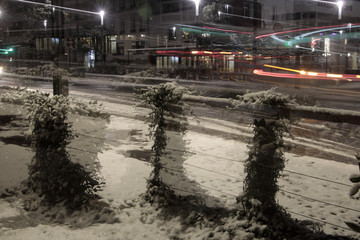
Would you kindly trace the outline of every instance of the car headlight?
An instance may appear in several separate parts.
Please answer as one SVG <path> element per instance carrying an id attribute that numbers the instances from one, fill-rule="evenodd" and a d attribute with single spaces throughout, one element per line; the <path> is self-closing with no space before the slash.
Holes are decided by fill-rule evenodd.
<path id="1" fill-rule="evenodd" d="M 3 72 L 3 67 L 0 67 L 0 74 L 4 73 Z"/>

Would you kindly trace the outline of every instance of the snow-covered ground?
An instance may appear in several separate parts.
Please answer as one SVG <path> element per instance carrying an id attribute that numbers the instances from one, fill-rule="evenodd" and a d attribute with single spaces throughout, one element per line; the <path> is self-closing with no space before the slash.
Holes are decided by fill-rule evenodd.
<path id="1" fill-rule="evenodd" d="M 31 216 L 21 208 L 22 203 L 17 200 L 0 199 L 0 239 L 27 239 L 31 240 L 42 239 L 168 239 L 175 236 L 187 239 L 204 239 L 205 231 L 197 228 L 184 229 L 176 218 L 168 222 L 155 218 L 154 211 L 151 207 L 141 207 L 135 199 L 146 190 L 146 181 L 151 171 L 151 167 L 147 161 L 152 143 L 148 136 L 148 125 L 142 120 L 148 110 L 124 104 L 104 102 L 105 110 L 112 114 L 109 121 L 74 115 L 70 117 L 79 136 L 68 148 L 73 160 L 92 167 L 92 162 L 97 162 L 96 168 L 98 168 L 106 183 L 101 194 L 104 200 L 113 206 L 120 222 L 113 224 L 97 224 L 84 228 L 72 228 L 66 225 L 40 224 L 31 224 Z M 190 119 L 190 124 L 205 131 L 189 131 L 183 136 L 169 132 L 170 142 L 167 149 L 170 153 L 164 161 L 166 170 L 163 174 L 164 181 L 171 185 L 180 194 L 196 194 L 204 198 L 207 205 L 233 208 L 236 203 L 235 199 L 242 191 L 242 182 L 244 178 L 243 162 L 247 157 L 248 143 L 215 135 L 206 134 L 206 129 L 215 129 L 222 132 L 243 135 L 251 137 L 252 130 L 251 126 L 204 118 Z M 325 233 L 351 236 L 356 238 L 360 236 L 348 229 L 343 221 L 359 222 L 360 211 L 358 202 L 349 198 L 348 193 L 351 186 L 348 177 L 359 170 L 356 165 L 288 153 L 286 155 L 287 161 L 285 175 L 280 181 L 281 190 L 278 196 L 279 204 L 285 207 L 294 218 L 305 219 L 315 219 L 328 223 L 323 226 Z M 1 161 L 0 178 L 0 189 L 17 184 L 26 177 L 26 166 L 30 161 L 33 154 L 27 147 L 0 142 Z M 349 156 L 356 154 L 346 147 L 343 153 L 339 151 L 341 143 L 329 142 L 327 146 L 310 141 L 309 145 L 322 151 L 329 151 L 332 144 L 338 155 Z M 18 106 L 0 103 L 0 115 L 24 114 Z M 0 138 L 23 134 L 21 128 L 14 130 L 8 128 L 0 132 Z M 15 224 L 20 218 L 23 224 Z M 144 211 L 149 211 L 149 213 L 144 218 Z M 292 142 L 302 142 L 298 138 Z M 244 233 L 243 239 L 249 236 Z M 85 98 L 93 98 L 89 94 Z"/>

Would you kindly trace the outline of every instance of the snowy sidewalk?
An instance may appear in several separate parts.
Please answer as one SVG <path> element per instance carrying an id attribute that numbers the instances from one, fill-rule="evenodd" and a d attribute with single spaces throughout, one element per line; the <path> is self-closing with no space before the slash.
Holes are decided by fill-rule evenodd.
<path id="1" fill-rule="evenodd" d="M 231 207 L 236 203 L 235 198 L 242 192 L 242 182 L 244 178 L 243 162 L 247 157 L 248 148 L 245 142 L 214 136 L 199 132 L 190 131 L 182 138 L 175 134 L 169 134 L 170 140 L 168 149 L 171 153 L 168 157 L 164 178 L 179 194 L 196 194 L 204 197 L 209 196 L 207 204 L 211 206 L 220 206 Z M 280 180 L 281 191 L 278 195 L 279 203 L 291 212 L 293 217 L 301 219 L 315 219 L 329 223 L 324 226 L 325 232 L 332 234 L 355 234 L 351 231 L 347 231 L 344 221 L 357 221 L 360 214 L 357 201 L 350 199 L 348 195 L 351 184 L 348 180 L 349 175 L 357 171 L 355 165 L 287 153 L 285 157 L 289 160 L 286 165 L 285 177 Z M 146 161 L 136 161 L 132 156 L 142 160 L 149 159 L 149 151 L 152 145 L 147 135 L 148 131 L 147 125 L 141 120 L 135 120 L 145 115 L 144 110 L 117 104 L 115 109 L 113 105 L 104 104 L 107 109 L 118 112 L 117 116 L 112 116 L 107 131 L 105 147 L 105 151 L 98 155 L 102 167 L 101 171 L 107 181 L 103 194 L 115 201 L 124 200 L 123 197 L 135 197 L 145 191 L 146 178 L 150 175 L 151 167 Z M 199 123 L 206 129 L 217 129 L 223 131 L 229 131 L 234 124 L 228 122 L 225 129 L 224 122 L 205 121 L 207 119 L 199 119 L 206 122 Z M 251 136 L 252 127 L 244 125 L 243 134 Z M 126 113 L 126 117 L 118 116 L 122 113 Z M 170 159 L 177 159 L 176 163 Z M 132 119 L 128 114 L 133 114 Z"/>
<path id="2" fill-rule="evenodd" d="M 148 125 L 142 120 L 148 111 L 127 105 L 104 102 L 105 109 L 113 114 L 109 121 L 78 116 L 73 116 L 74 128 L 79 132 L 79 138 L 75 139 L 68 149 L 73 161 L 77 161 L 90 168 L 97 169 L 104 178 L 106 183 L 101 194 L 107 201 L 121 204 L 129 200 L 136 198 L 145 191 L 146 181 L 151 171 L 151 166 L 148 162 L 150 155 L 151 142 L 148 136 Z M 175 188 L 178 193 L 185 194 L 196 194 L 205 198 L 210 206 L 223 206 L 231 208 L 235 203 L 235 197 L 241 193 L 244 176 L 243 169 L 243 162 L 247 157 L 247 143 L 237 140 L 226 139 L 219 136 L 213 136 L 197 131 L 190 131 L 183 137 L 170 132 L 170 143 L 168 147 L 169 152 L 164 179 Z M 289 160 L 286 166 L 285 177 L 280 180 L 281 190 L 278 196 L 279 203 L 291 213 L 294 218 L 305 219 L 311 218 L 330 223 L 324 226 L 325 233 L 355 236 L 352 231 L 347 230 L 344 221 L 357 221 L 360 214 L 358 203 L 347 196 L 351 185 L 348 180 L 349 175 L 357 171 L 357 167 L 353 165 L 292 154 L 285 154 Z M 235 129 L 233 123 L 215 122 L 200 118 L 203 129 L 215 129 L 223 131 L 235 130 L 251 138 L 251 126 L 240 126 L 244 130 Z M 0 208 L 8 211 L 7 215 L 0 215 L 0 219 L 8 215 L 17 215 L 9 207 L 7 203 L 1 200 Z M 14 145 L 0 143 L 0 150 L 8 154 L 13 151 Z M 27 158 L 22 167 L 26 169 L 25 163 L 31 161 L 32 153 L 27 153 L 22 159 Z M 21 159 L 13 159 L 18 155 L 13 155 L 11 160 L 17 163 Z M 16 153 L 25 147 L 16 146 Z"/>

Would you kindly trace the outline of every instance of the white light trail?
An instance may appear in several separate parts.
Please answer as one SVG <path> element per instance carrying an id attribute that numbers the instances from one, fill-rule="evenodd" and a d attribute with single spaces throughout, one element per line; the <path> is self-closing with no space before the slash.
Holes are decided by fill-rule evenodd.
<path id="1" fill-rule="evenodd" d="M 68 11 L 84 13 L 89 14 L 97 15 L 101 14 L 99 12 L 95 12 L 84 10 L 72 8 L 66 7 L 55 5 L 43 3 L 36 2 L 25 0 L 12 0 L 15 1 L 31 4 L 37 5 L 41 5 L 46 7 L 50 7 L 51 6 L 54 10 L 54 8 L 56 9 Z"/>

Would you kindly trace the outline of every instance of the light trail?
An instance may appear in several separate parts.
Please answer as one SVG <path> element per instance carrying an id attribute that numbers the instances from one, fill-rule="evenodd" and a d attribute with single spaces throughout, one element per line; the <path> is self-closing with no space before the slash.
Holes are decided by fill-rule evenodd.
<path id="1" fill-rule="evenodd" d="M 352 79 L 350 81 L 359 81 L 360 79 L 360 75 L 350 74 L 343 74 L 325 73 L 313 72 L 301 70 L 299 70 L 288 68 L 281 67 L 272 65 L 264 64 L 265 67 L 273 68 L 282 70 L 296 72 L 301 74 L 302 75 L 308 75 L 314 77 L 314 76 L 318 76 L 322 78 L 342 78 L 345 80 L 349 81 L 348 79 Z M 355 80 L 352 80 L 353 79 Z"/>
<path id="2" fill-rule="evenodd" d="M 279 69 L 289 71 L 291 71 L 299 73 L 302 71 L 294 69 L 293 69 L 281 67 L 272 65 L 264 64 L 265 67 L 267 67 Z"/>
<path id="3" fill-rule="evenodd" d="M 308 89 L 314 89 L 319 90 L 331 95 L 343 96 L 354 97 L 360 97 L 360 92 L 353 91 L 347 90 L 335 89 L 320 87 L 318 87 L 310 85 L 306 85 L 298 83 L 291 83 L 272 81 L 256 79 L 251 79 L 254 81 L 264 83 L 279 85 L 287 87 L 292 87 Z"/>
<path id="4" fill-rule="evenodd" d="M 220 31 L 233 33 L 246 34 L 253 34 L 253 32 L 245 32 L 233 30 L 230 30 L 218 28 L 213 27 L 203 26 L 204 29 L 207 29 Z"/>
<path id="5" fill-rule="evenodd" d="M 285 73 L 277 73 L 264 71 L 260 69 L 253 69 L 253 74 L 257 75 L 274 77 L 281 78 L 290 78 L 313 79 L 332 80 L 353 81 L 360 81 L 360 75 L 346 74 L 341 74 L 321 73 L 301 71 L 300 72 L 299 70 L 300 74 Z M 267 65 L 267 67 L 271 66 L 272 65 Z M 287 68 L 282 68 L 283 70 Z M 274 68 L 278 68 L 280 67 L 276 67 Z"/>
<path id="6" fill-rule="evenodd" d="M 351 28 L 348 23 L 346 26 L 338 27 L 331 28 L 318 30 L 306 33 L 300 35 L 295 37 L 295 38 L 299 37 L 301 38 L 314 34 L 326 31 L 331 31 L 347 29 L 358 28 L 360 28 L 360 24 L 358 23 L 353 23 L 355 24 L 351 24 Z"/>
<path id="7" fill-rule="evenodd" d="M 299 46 L 295 47 L 298 48 L 308 50 L 318 52 L 320 52 L 327 53 L 323 50 L 316 49 L 314 48 L 315 49 L 303 47 Z M 341 56 L 342 55 L 347 55 L 347 53 L 333 52 L 329 52 L 326 54 L 336 54 Z M 351 57 L 355 57 L 360 59 L 360 56 L 353 56 Z"/>
<path id="8" fill-rule="evenodd" d="M 348 26 L 348 24 L 339 24 L 341 25 L 324 26 L 314 27 L 298 29 L 289 30 L 277 32 L 266 34 L 256 36 L 255 39 L 257 39 L 274 35 L 289 33 L 297 32 L 302 31 L 315 30 L 331 28 L 345 27 L 346 29 Z M 360 23 L 352 23 L 351 27 L 352 26 L 355 26 L 360 25 Z"/>
<path id="9" fill-rule="evenodd" d="M 47 7 L 51 7 L 57 9 L 65 10 L 67 11 L 78 12 L 88 14 L 96 15 L 100 15 L 100 12 L 96 12 L 84 10 L 72 8 L 66 7 L 55 5 L 43 3 L 30 1 L 26 0 L 12 0 L 14 1 L 26 3 L 30 4 L 39 5 Z"/>
<path id="10" fill-rule="evenodd" d="M 274 20 L 265 19 L 263 18 L 259 18 L 244 16 L 233 14 L 231 14 L 223 12 L 220 11 L 220 14 L 223 15 L 227 15 L 229 16 L 242 18 L 254 20 L 258 20 L 270 22 L 274 22 Z"/>

